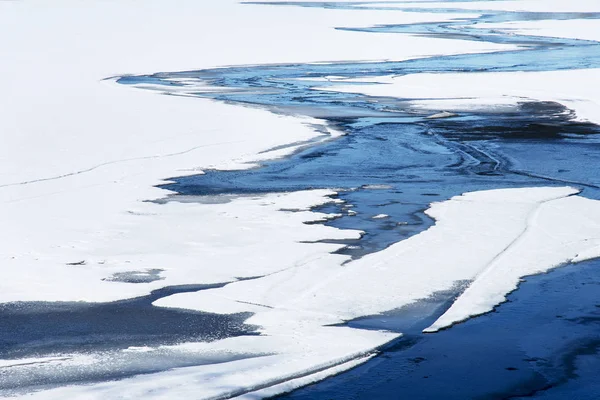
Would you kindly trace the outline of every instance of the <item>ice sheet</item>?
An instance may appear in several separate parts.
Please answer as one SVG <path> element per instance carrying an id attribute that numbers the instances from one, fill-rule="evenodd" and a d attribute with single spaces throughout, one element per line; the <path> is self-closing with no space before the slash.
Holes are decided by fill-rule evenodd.
<path id="1" fill-rule="evenodd" d="M 263 110 L 128 89 L 103 79 L 120 74 L 194 69 L 236 64 L 401 59 L 427 55 L 499 50 L 511 46 L 404 36 L 400 47 L 394 35 L 341 31 L 332 27 L 437 21 L 459 15 L 250 6 L 227 0 L 212 2 L 151 0 L 144 3 L 126 0 L 117 2 L 58 0 L 48 5 L 45 1 L 0 2 L 0 35 L 19 39 L 1 41 L 0 86 L 0 221 L 1 302 L 33 300 L 69 300 L 106 301 L 138 296 L 168 284 L 233 282 L 223 288 L 173 296 L 156 305 L 229 313 L 248 311 L 256 314 L 247 322 L 259 325 L 263 336 L 231 338 L 215 342 L 181 346 L 181 351 L 254 355 L 244 360 L 185 368 L 123 380 L 41 391 L 28 398 L 53 399 L 76 398 L 222 398 L 240 395 L 268 396 L 349 368 L 371 357 L 376 348 L 396 338 L 398 334 L 324 326 L 401 307 L 465 279 L 474 281 L 453 307 L 429 329 L 435 330 L 490 309 L 527 274 L 544 271 L 562 263 L 600 256 L 597 225 L 600 218 L 599 203 L 576 195 L 572 188 L 539 188 L 471 193 L 432 206 L 428 213 L 439 222 L 431 229 L 384 251 L 341 266 L 348 258 L 329 254 L 340 245 L 300 242 L 358 237 L 358 233 L 302 223 L 328 216 L 309 212 L 308 207 L 328 201 L 331 191 L 313 191 L 242 198 L 215 204 L 184 202 L 151 203 L 169 194 L 153 186 L 171 177 L 199 173 L 208 168 L 248 168 L 262 158 L 283 156 L 286 151 L 257 155 L 259 151 L 316 137 L 312 124 L 324 124 L 319 120 L 271 114 Z M 580 118 L 598 121 L 598 70 L 537 73 L 428 75 L 379 79 L 388 85 L 360 86 L 366 94 L 440 98 L 448 109 L 527 98 L 558 101 L 576 110 Z M 595 1 L 531 2 L 451 3 L 467 9 L 507 7 L 534 10 L 597 11 Z M 137 285 L 110 280 L 116 274 L 150 270 L 161 270 L 161 279 Z M 76 368 L 80 358 L 56 360 Z M 3 367 L 28 368 L 5 360 Z M 263 277 L 241 282 L 238 277 Z M 438 108 L 422 101 L 422 107 Z M 547 81 L 556 85 L 548 92 Z"/>

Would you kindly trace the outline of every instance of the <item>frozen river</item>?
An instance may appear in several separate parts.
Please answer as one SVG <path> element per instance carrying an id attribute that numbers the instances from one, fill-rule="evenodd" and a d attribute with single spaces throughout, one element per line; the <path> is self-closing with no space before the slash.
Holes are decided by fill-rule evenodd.
<path id="1" fill-rule="evenodd" d="M 583 120 L 564 104 L 516 95 L 498 105 L 469 96 L 437 98 L 429 93 L 404 95 L 370 92 L 397 78 L 453 74 L 546 73 L 600 68 L 600 43 L 594 40 L 541 36 L 502 30 L 492 24 L 600 19 L 600 12 L 546 12 L 470 9 L 471 17 L 448 1 L 447 8 L 425 8 L 410 4 L 358 2 L 311 2 L 251 3 L 255 6 L 349 10 L 399 10 L 449 15 L 447 21 L 359 27 L 340 27 L 336 29 L 368 35 L 409 35 L 517 46 L 511 50 L 425 57 L 399 61 L 306 63 L 255 65 L 117 76 L 118 83 L 174 96 L 198 97 L 240 106 L 264 109 L 280 115 L 313 118 L 324 123 L 313 127 L 321 134 L 315 138 L 275 148 L 270 151 L 295 149 L 284 157 L 262 161 L 255 168 L 235 170 L 206 169 L 199 175 L 174 176 L 159 187 L 172 193 L 155 204 L 184 202 L 215 205 L 232 201 L 315 190 L 331 190 L 330 201 L 309 209 L 326 214 L 326 218 L 304 223 L 361 232 L 350 238 L 323 238 L 313 243 L 341 245 L 333 252 L 350 265 L 427 231 L 437 223 L 427 210 L 432 203 L 440 204 L 464 193 L 507 188 L 558 188 L 570 186 L 586 199 L 600 200 L 599 148 L 600 126 Z M 549 274 L 530 277 L 496 311 L 431 334 L 421 333 L 443 315 L 476 279 L 458 279 L 440 291 L 432 284 L 433 295 L 414 298 L 412 304 L 372 316 L 366 310 L 360 318 L 344 318 L 324 312 L 323 324 L 402 336 L 348 358 L 321 364 L 254 386 L 221 390 L 214 398 L 230 398 L 266 389 L 378 354 L 360 367 L 283 397 L 298 399 L 442 398 L 515 398 L 521 396 L 598 398 L 600 387 L 594 377 L 598 348 L 598 302 L 594 290 L 600 280 L 597 260 L 578 265 L 570 264 Z M 6 365 L 0 364 L 0 395 L 16 395 L 73 384 L 98 383 L 192 366 L 198 367 L 266 359 L 279 351 L 229 351 L 190 352 L 177 347 L 181 344 L 271 338 L 248 318 L 264 309 L 277 310 L 277 306 L 251 301 L 255 293 L 269 292 L 275 273 L 248 274 L 233 282 L 170 286 L 152 291 L 150 295 L 111 302 L 13 302 L 0 305 L 0 355 Z M 162 280 L 162 268 L 114 274 L 109 280 L 138 285 Z M 217 299 L 192 308 L 160 302 L 217 292 Z M 237 300 L 219 289 L 235 291 L 235 284 L 243 285 L 250 297 Z M 290 207 L 282 211 L 302 214 L 306 209 Z M 284 312 L 295 313 L 295 306 L 285 305 Z M 65 360 L 59 374 L 54 366 Z M 460 382 L 469 375 L 475 383 Z M 551 92 L 554 81 L 547 81 L 547 90 Z"/>

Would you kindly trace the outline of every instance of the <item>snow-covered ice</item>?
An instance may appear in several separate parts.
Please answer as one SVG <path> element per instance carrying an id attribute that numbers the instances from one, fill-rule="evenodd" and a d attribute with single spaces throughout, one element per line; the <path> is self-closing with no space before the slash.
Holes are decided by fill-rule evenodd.
<path id="1" fill-rule="evenodd" d="M 156 305 L 189 308 L 214 312 L 260 311 L 255 307 L 248 308 L 247 304 L 259 304 L 270 309 L 250 318 L 249 323 L 282 328 L 291 324 L 290 319 L 305 314 L 302 318 L 314 318 L 325 324 L 332 324 L 366 315 L 371 315 L 401 307 L 450 287 L 457 281 L 474 281 L 456 303 L 436 324 L 438 328 L 489 310 L 503 300 L 503 295 L 513 290 L 521 276 L 543 271 L 574 260 L 582 251 L 590 251 L 587 257 L 600 256 L 600 240 L 595 236 L 600 215 L 600 202 L 576 196 L 577 189 L 565 188 L 502 189 L 470 193 L 433 205 L 426 213 L 436 219 L 436 225 L 420 234 L 398 243 L 383 251 L 329 270 L 307 266 L 299 270 L 285 271 L 256 280 L 237 282 L 222 288 L 193 293 L 177 294 L 158 301 Z M 291 317 L 282 317 L 292 310 Z M 278 317 L 269 317 L 274 312 Z"/>
<path id="2" fill-rule="evenodd" d="M 227 398 L 270 388 L 269 395 L 293 386 L 297 379 L 307 382 L 337 372 L 367 359 L 377 347 L 398 336 L 391 333 L 326 326 L 364 315 L 371 315 L 406 305 L 453 285 L 458 279 L 472 282 L 453 307 L 428 330 L 433 331 L 476 314 L 488 311 L 516 286 L 521 275 L 544 271 L 575 259 L 583 251 L 590 257 L 600 256 L 600 239 L 595 236 L 600 218 L 600 202 L 578 197 L 575 188 L 547 188 L 504 189 L 469 193 L 432 206 L 427 213 L 438 220 L 435 226 L 382 252 L 372 254 L 345 265 L 325 268 L 316 259 L 301 267 L 283 271 L 258 279 L 238 282 L 219 289 L 176 295 L 159 301 L 158 306 L 181 307 L 224 313 L 250 311 L 256 313 L 247 322 L 259 325 L 263 335 L 230 338 L 210 343 L 189 344 L 176 346 L 179 350 L 233 355 L 237 353 L 252 354 L 256 357 L 223 363 L 184 368 L 152 375 L 134 377 L 120 381 L 54 389 L 34 394 L 30 398 L 58 399 L 66 397 L 105 398 L 131 397 L 158 398 L 165 396 L 188 396 L 201 390 L 201 398 Z"/>
<path id="3" fill-rule="evenodd" d="M 262 159 L 286 156 L 294 147 L 265 153 L 261 151 L 318 137 L 313 125 L 320 125 L 333 136 L 340 134 L 317 119 L 271 114 L 265 110 L 127 88 L 108 78 L 120 75 L 267 63 L 398 60 L 441 54 L 456 54 L 514 49 L 511 45 L 408 36 L 398 36 L 332 29 L 465 18 L 484 9 L 579 12 L 598 11 L 597 1 L 506 1 L 451 3 L 465 13 L 453 14 L 373 10 L 341 10 L 243 5 L 230 0 L 214 2 L 150 0 L 142 4 L 129 0 L 116 2 L 61 0 L 50 2 L 33 0 L 0 2 L 0 35 L 12 39 L 0 41 L 0 138 L 0 261 L 2 265 L 0 301 L 108 301 L 134 297 L 168 285 L 231 282 L 221 288 L 174 295 L 157 301 L 154 305 L 223 313 L 254 312 L 247 323 L 257 325 L 262 335 L 229 338 L 213 342 L 180 344 L 167 350 L 232 357 L 236 360 L 177 369 L 115 381 L 50 389 L 25 396 L 34 399 L 198 398 L 265 397 L 341 372 L 371 358 L 379 347 L 397 338 L 399 334 L 329 325 L 402 307 L 465 280 L 472 282 L 450 309 L 426 330 L 432 332 L 490 310 L 516 288 L 521 277 L 565 264 L 600 256 L 600 202 L 577 195 L 578 189 L 566 187 L 506 189 L 469 193 L 432 205 L 427 212 L 437 223 L 423 233 L 355 261 L 330 253 L 342 246 L 318 240 L 359 238 L 360 232 L 304 223 L 335 217 L 309 211 L 312 206 L 331 201 L 331 189 L 222 199 L 211 204 L 163 199 L 171 193 L 155 187 L 171 177 L 201 173 L 210 168 L 235 169 L 252 167 Z M 511 106 L 525 99 L 556 101 L 574 110 L 580 119 L 600 123 L 600 72 L 596 69 L 566 71 L 464 74 L 424 74 L 367 78 L 373 85 L 338 87 L 334 90 L 389 97 L 428 98 L 414 103 L 432 111 L 432 117 L 449 117 L 464 109 Z M 489 26 L 531 34 L 598 40 L 593 21 L 543 21 Z M 67 371 L 108 361 L 100 356 L 67 355 L 36 359 L 0 360 L 0 368 L 39 368 L 47 363 Z M 160 269 L 160 278 L 139 285 L 111 280 L 111 276 Z M 156 347 L 130 347 L 125 353 L 148 357 Z M 444 8 L 445 3 L 419 2 L 419 7 Z M 416 3 L 386 3 L 390 7 L 412 6 Z"/>

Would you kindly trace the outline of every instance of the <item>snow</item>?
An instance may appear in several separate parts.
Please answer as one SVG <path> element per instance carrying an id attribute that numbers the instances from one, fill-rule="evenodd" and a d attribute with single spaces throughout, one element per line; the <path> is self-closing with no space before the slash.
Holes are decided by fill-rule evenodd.
<path id="1" fill-rule="evenodd" d="M 150 352 L 156 350 L 152 348 L 147 346 L 131 346 L 126 349 L 123 350 L 123 352 Z"/>
<path id="2" fill-rule="evenodd" d="M 309 258 L 320 257 L 325 264 L 336 264 L 344 260 L 342 256 L 328 254 L 342 245 L 319 243 L 307 243 L 325 238 L 338 239 L 355 239 L 360 237 L 360 232 L 347 230 L 343 231 L 317 224 L 303 224 L 305 222 L 329 218 L 328 214 L 309 212 L 308 207 L 332 200 L 327 197 L 335 192 L 327 190 L 312 191 L 237 198 L 211 204 L 172 201 L 165 204 L 141 202 L 123 212 L 119 223 L 114 224 L 111 232 L 104 232 L 92 242 L 75 242 L 60 264 L 49 270 L 42 263 L 34 264 L 20 274 L 14 273 L 9 280 L 2 280 L 1 301 L 47 300 L 52 301 L 109 301 L 142 295 L 161 287 L 193 283 L 217 283 L 234 281 L 240 278 L 269 274 L 302 263 Z M 147 284 L 133 284 L 114 281 L 110 279 L 114 274 L 150 269 L 161 269 L 160 279 Z M 84 261 L 86 265 L 67 265 Z M 240 255 L 243 250 L 244 262 L 240 262 Z M 285 213 L 282 209 L 299 211 Z"/>
<path id="3" fill-rule="evenodd" d="M 254 167 L 261 159 L 285 156 L 294 148 L 262 153 L 266 149 L 315 138 L 318 134 L 312 127 L 321 120 L 271 114 L 264 110 L 122 87 L 109 78 L 119 75 L 195 69 L 228 65 L 349 60 L 403 60 L 420 56 L 501 50 L 511 46 L 406 36 L 399 41 L 397 35 L 350 32 L 331 28 L 444 20 L 473 14 L 439 14 L 360 10 L 331 10 L 243 5 L 227 0 L 217 2 L 182 0 L 175 6 L 166 0 L 118 1 L 32 0 L 0 3 L 0 35 L 16 39 L 0 41 L 0 134 L 3 142 L 0 148 L 0 261 L 4 270 L 0 284 L 0 301 L 108 301 L 139 296 L 168 285 L 231 282 L 222 288 L 175 295 L 157 301 L 155 305 L 224 313 L 253 312 L 247 323 L 257 325 L 262 335 L 231 338 L 209 343 L 182 344 L 169 350 L 243 359 L 178 369 L 115 381 L 45 390 L 26 396 L 33 399 L 200 398 L 248 397 L 273 395 L 345 370 L 371 358 L 379 347 L 400 336 L 395 333 L 326 326 L 401 307 L 466 279 L 473 282 L 455 304 L 427 330 L 433 331 L 491 309 L 528 274 L 542 272 L 562 264 L 600 256 L 600 241 L 597 237 L 600 203 L 578 196 L 573 188 L 508 189 L 466 194 L 431 206 L 427 213 L 437 220 L 430 230 L 356 261 L 330 253 L 342 245 L 315 242 L 322 239 L 358 239 L 360 232 L 303 223 L 335 216 L 308 211 L 310 207 L 330 201 L 331 190 L 321 190 L 221 199 L 211 204 L 189 201 L 148 202 L 171 194 L 154 186 L 172 177 L 200 173 L 209 168 L 233 169 Z M 510 107 L 519 99 L 556 100 L 574 109 L 580 118 L 598 122 L 598 70 L 535 73 L 422 75 L 377 78 L 388 85 L 359 86 L 366 94 L 437 99 L 445 104 L 420 102 L 421 107 L 450 112 L 470 107 L 503 103 Z M 60 372 L 111 361 L 97 355 L 0 361 L 0 367 L 39 368 L 49 361 Z M 559 11 L 596 11 L 595 1 L 558 2 L 525 0 L 521 2 L 488 2 L 485 8 L 508 7 Z M 142 285 L 111 281 L 113 274 L 160 269 L 162 279 Z M 122 353 L 141 357 L 155 354 L 154 348 L 133 347 Z M 479 9 L 482 3 L 452 3 L 452 7 Z M 536 26 L 540 33 L 554 26 Z"/>
<path id="4" fill-rule="evenodd" d="M 375 219 L 383 219 L 389 217 L 389 215 L 385 214 L 377 214 L 370 218 Z"/>
<path id="5" fill-rule="evenodd" d="M 321 327 L 314 330 L 302 332 L 309 336 L 288 337 L 280 336 L 275 338 L 254 336 L 227 339 L 211 343 L 191 343 L 160 350 L 178 351 L 233 358 L 243 356 L 237 360 L 183 368 L 178 368 L 156 374 L 139 375 L 128 379 L 84 385 L 70 386 L 42 391 L 23 396 L 24 398 L 49 400 L 70 398 L 85 399 L 121 399 L 125 398 L 162 399 L 168 398 L 197 399 L 223 399 L 246 395 L 249 399 L 258 392 L 264 395 L 289 390 L 297 386 L 343 371 L 367 360 L 373 356 L 376 346 L 398 336 L 387 333 L 341 328 Z M 273 354 L 272 344 L 278 345 L 278 349 L 289 350 L 281 354 Z M 77 360 L 69 368 L 83 368 Z"/>
<path id="6" fill-rule="evenodd" d="M 578 196 L 572 196 L 540 202 L 530 213 L 522 232 L 503 252 L 499 254 L 476 276 L 475 280 L 453 304 L 450 309 L 425 331 L 431 332 L 444 328 L 469 317 L 491 311 L 494 306 L 507 300 L 505 295 L 516 289 L 521 277 L 547 271 L 549 266 L 556 266 L 600 256 L 600 240 L 597 236 L 598 230 L 598 202 Z"/>
<path id="7" fill-rule="evenodd" d="M 237 399 L 249 399 L 266 398 L 280 394 L 290 392 L 295 389 L 317 382 L 326 378 L 340 373 L 355 367 L 363 363 L 368 361 L 376 355 L 371 354 L 345 363 L 302 378 L 293 379 L 270 387 L 237 397 Z"/>
<path id="8" fill-rule="evenodd" d="M 445 111 L 443 111 L 426 117 L 426 119 L 435 119 L 448 118 L 457 116 L 457 114 L 452 113 Z"/>

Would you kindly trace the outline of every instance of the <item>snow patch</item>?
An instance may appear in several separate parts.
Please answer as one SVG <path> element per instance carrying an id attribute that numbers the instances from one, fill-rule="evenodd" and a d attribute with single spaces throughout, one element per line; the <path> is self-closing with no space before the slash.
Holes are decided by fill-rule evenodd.
<path id="1" fill-rule="evenodd" d="M 375 219 L 382 219 L 387 218 L 390 216 L 386 214 L 378 214 L 370 218 Z"/>

